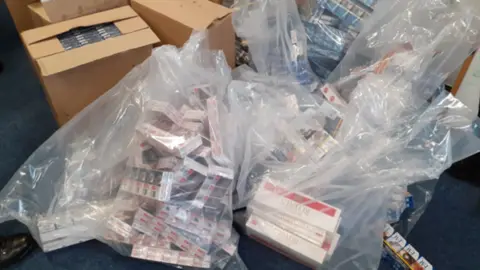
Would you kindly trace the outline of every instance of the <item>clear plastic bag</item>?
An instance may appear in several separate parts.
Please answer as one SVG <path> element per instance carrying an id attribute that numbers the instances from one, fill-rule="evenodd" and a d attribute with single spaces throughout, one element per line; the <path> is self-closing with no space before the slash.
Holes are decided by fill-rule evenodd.
<path id="1" fill-rule="evenodd" d="M 389 221 L 388 212 L 400 187 L 420 187 L 422 181 L 436 178 L 454 162 L 480 151 L 480 140 L 472 129 L 479 121 L 470 110 L 449 94 L 438 90 L 446 75 L 455 70 L 476 45 L 478 38 L 478 12 L 469 1 L 446 2 L 442 1 L 413 1 L 398 1 L 382 12 L 375 24 L 368 26 L 356 39 L 337 71 L 328 79 L 330 83 L 319 89 L 323 96 L 342 112 L 342 123 L 334 137 L 335 143 L 326 152 L 300 151 L 307 138 L 301 129 L 277 130 L 271 134 L 262 127 L 262 123 L 275 121 L 272 114 L 259 119 L 251 133 L 254 140 L 252 149 L 267 149 L 264 153 L 276 154 L 279 145 L 288 150 L 285 159 L 257 156 L 255 152 L 249 156 L 256 166 L 250 166 L 249 176 L 259 188 L 248 206 L 250 213 L 246 228 L 250 234 L 309 266 L 331 269 L 377 269 L 381 256 L 383 227 Z M 290 121 L 291 125 L 306 123 L 296 118 Z M 282 138 L 289 138 L 287 144 Z"/>
<path id="2" fill-rule="evenodd" d="M 330 74 L 340 62 L 351 44 L 358 34 L 363 24 L 373 11 L 373 7 L 377 1 L 351 1 L 347 0 L 343 1 L 320 0 L 305 2 L 311 7 L 307 9 L 299 8 L 307 36 L 308 57 L 312 69 L 322 83 L 324 83 Z"/>
<path id="3" fill-rule="evenodd" d="M 33 154 L 17 172 L 0 196 L 4 216 L 9 215 L 25 223 L 44 250 L 49 251 L 90 239 L 94 237 L 108 244 L 123 255 L 181 266 L 217 269 L 243 269 L 243 265 L 236 254 L 238 236 L 232 229 L 232 193 L 238 158 L 235 152 L 238 138 L 235 133 L 238 115 L 230 114 L 226 92 L 231 76 L 223 52 L 213 52 L 206 49 L 205 33 L 195 33 L 182 49 L 171 46 L 163 46 L 155 50 L 150 58 L 133 70 L 112 89 L 96 101 L 58 131 Z"/>
<path id="4" fill-rule="evenodd" d="M 341 113 L 336 107 L 328 102 L 321 96 L 308 93 L 300 86 L 287 78 L 280 78 L 261 75 L 247 67 L 243 66 L 234 70 L 233 75 L 234 81 L 230 84 L 232 92 L 237 93 L 236 103 L 241 105 L 237 107 L 238 114 L 249 115 L 243 119 L 249 119 L 249 129 L 245 129 L 242 136 L 244 139 L 242 143 L 244 147 L 243 158 L 241 163 L 234 196 L 234 209 L 239 209 L 245 207 L 256 189 L 258 174 L 262 174 L 265 168 L 262 163 L 267 159 L 272 163 L 288 161 L 288 153 L 296 142 L 302 144 L 303 151 L 326 151 L 315 145 L 328 139 L 334 144 L 334 137 L 341 122 Z M 290 129 L 305 133 L 308 138 L 304 143 L 295 133 L 295 131 L 289 132 Z M 269 119 L 273 120 L 267 124 L 261 120 Z M 286 132 L 286 136 L 277 136 Z M 291 139 L 295 142 L 287 142 Z"/>
<path id="5" fill-rule="evenodd" d="M 305 31 L 298 13 L 296 3 L 292 0 L 279 1 L 275 0 L 264 0 L 258 1 L 243 0 L 234 2 L 237 10 L 233 15 L 233 22 L 237 35 L 247 41 L 254 66 L 260 74 L 269 76 L 280 77 L 290 77 L 292 82 L 295 81 L 309 90 L 314 90 L 318 84 L 317 80 L 312 72 L 308 61 Z"/>

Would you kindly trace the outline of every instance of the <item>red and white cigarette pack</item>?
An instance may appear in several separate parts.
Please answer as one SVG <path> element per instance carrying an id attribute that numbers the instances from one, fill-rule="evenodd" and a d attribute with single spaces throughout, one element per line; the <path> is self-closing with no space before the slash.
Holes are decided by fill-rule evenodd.
<path id="1" fill-rule="evenodd" d="M 253 204 L 262 205 L 275 211 L 281 212 L 294 218 L 310 224 L 312 224 L 329 232 L 336 232 L 340 222 L 341 210 L 325 203 L 314 199 L 301 192 L 294 191 L 290 191 L 284 186 L 270 179 L 265 179 L 261 184 L 253 200 Z"/>
<path id="2" fill-rule="evenodd" d="M 334 248 L 332 244 L 319 246 L 287 230 L 283 229 L 264 219 L 252 214 L 247 222 L 247 231 L 250 236 L 262 242 L 276 250 L 300 262 L 312 267 L 316 267 L 323 264 L 329 256 L 329 249 Z"/>
<path id="3" fill-rule="evenodd" d="M 212 154 L 213 159 L 220 164 L 225 166 L 229 166 L 231 162 L 227 157 L 225 153 L 224 144 L 223 137 L 222 139 L 220 128 L 220 118 L 219 105 L 216 98 L 212 96 L 212 98 L 207 99 L 207 112 L 209 124 L 210 139 Z"/>
<path id="4" fill-rule="evenodd" d="M 210 256 L 206 256 L 202 258 L 199 258 L 190 254 L 187 252 L 163 248 L 147 247 L 139 245 L 134 245 L 131 252 L 131 257 L 136 258 L 153 261 L 166 263 L 171 264 L 188 266 L 193 267 L 206 268 L 210 268 L 211 264 L 211 260 Z"/>
<path id="5" fill-rule="evenodd" d="M 247 222 L 247 231 L 249 235 L 286 255 L 308 266 L 316 268 L 330 258 L 335 250 L 340 237 L 337 233 L 341 218 L 341 210 L 311 197 L 302 192 L 288 190 L 285 186 L 269 178 L 265 178 L 249 206 L 251 215 Z"/>
<path id="6" fill-rule="evenodd" d="M 338 106 L 342 108 L 344 108 L 347 106 L 347 102 L 343 99 L 334 86 L 330 84 L 325 84 L 321 89 L 321 91 L 324 96 L 330 103 Z"/>
<path id="7" fill-rule="evenodd" d="M 276 211 L 270 211 L 252 206 L 250 208 L 255 215 L 261 218 L 274 224 L 283 229 L 291 232 L 313 243 L 318 245 L 322 245 L 326 238 L 328 232 L 320 228 L 318 228 L 310 224 Z"/>

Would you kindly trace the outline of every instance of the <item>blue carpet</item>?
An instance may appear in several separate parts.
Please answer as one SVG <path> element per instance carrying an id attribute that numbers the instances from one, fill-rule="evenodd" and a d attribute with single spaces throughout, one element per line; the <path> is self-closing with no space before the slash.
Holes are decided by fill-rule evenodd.
<path id="1" fill-rule="evenodd" d="M 16 170 L 36 148 L 56 130 L 56 126 L 40 85 L 35 75 L 4 5 L 3 0 L 0 4 L 0 61 L 4 63 L 5 69 L 0 76 L 0 188 L 3 187 Z M 449 270 L 480 269 L 480 228 L 479 189 L 444 175 L 440 180 L 433 200 L 408 239 L 438 270 Z M 145 270 L 150 269 L 160 270 L 175 269 L 163 265 L 122 257 L 107 246 L 97 241 L 90 241 L 85 243 L 46 254 L 38 250 L 21 263 L 14 265 L 9 269 L 82 269 L 101 270 L 112 269 L 116 270 L 129 269 Z M 307 269 L 242 235 L 239 251 L 249 269 L 270 270 L 280 270 L 285 269 L 294 270 Z M 0 223 L 0 236 L 25 231 L 25 227 L 16 222 Z"/>

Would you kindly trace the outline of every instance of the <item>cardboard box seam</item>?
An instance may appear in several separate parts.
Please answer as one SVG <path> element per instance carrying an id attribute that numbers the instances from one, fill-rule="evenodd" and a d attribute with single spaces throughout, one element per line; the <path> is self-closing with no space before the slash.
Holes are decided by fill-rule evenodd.
<path id="1" fill-rule="evenodd" d="M 198 31 L 207 30 L 213 25 L 217 23 L 222 21 L 233 13 L 233 10 L 230 10 L 230 12 L 222 16 L 217 17 L 210 22 L 204 29 L 199 29 L 199 27 L 193 27 L 189 25 L 188 25 L 182 21 L 174 20 L 177 22 L 183 25 L 184 26 Z M 136 1 L 132 0 L 131 4 L 134 9 L 140 7 L 142 7 L 154 13 L 158 13 L 158 10 L 148 5 L 143 4 L 142 1 Z M 162 14 L 160 14 L 164 16 L 166 15 Z"/>
<path id="2" fill-rule="evenodd" d="M 109 38 L 110 39 L 117 39 L 127 35 L 130 35 L 134 33 L 148 29 L 150 28 L 147 26 L 144 28 L 143 28 L 130 32 L 126 34 L 122 34 L 121 36 Z M 34 59 L 37 60 L 37 61 L 47 57 L 61 53 L 68 52 L 64 50 L 65 51 L 54 52 L 45 55 Z M 80 47 L 80 48 L 90 46 L 93 46 L 100 42 L 96 42 L 98 43 L 93 43 Z M 36 43 L 40 43 L 41 41 L 37 42 Z M 47 38 L 46 40 L 42 40 L 44 41 L 48 40 Z M 34 45 L 35 43 L 32 44 L 29 45 Z M 79 49 L 79 48 L 75 48 L 75 49 Z M 26 49 L 30 50 L 29 48 Z M 124 19 L 127 20 L 129 19 Z"/>
<path id="3" fill-rule="evenodd" d="M 62 68 L 57 68 L 58 70 L 48 70 L 46 61 L 47 61 L 46 57 L 39 59 L 35 59 L 40 68 L 41 74 L 46 77 L 52 75 L 56 74 L 69 69 L 85 65 L 96 61 L 102 59 L 121 53 L 123 51 L 118 51 L 114 52 L 110 51 L 109 53 L 105 54 L 101 57 L 79 64 L 63 70 L 60 70 Z M 135 46 L 129 48 L 128 50 L 140 48 L 146 46 L 153 46 L 153 43 L 158 42 L 158 39 L 154 33 L 148 28 L 147 29 L 143 29 L 139 31 L 133 32 L 132 34 L 141 34 L 138 32 L 143 32 L 149 35 L 149 39 L 144 42 L 140 42 L 139 40 L 134 40 L 138 42 Z M 90 49 L 94 46 L 106 46 L 105 44 L 111 45 L 109 43 L 114 43 L 120 39 L 124 39 L 131 35 L 123 35 L 118 37 L 109 39 L 99 42 L 81 47 L 75 50 L 82 50 Z M 154 39 L 155 37 L 156 41 L 150 40 L 150 38 Z M 73 50 L 69 51 L 65 51 L 63 52 L 72 52 Z M 57 55 L 61 54 L 56 54 Z"/>
<path id="4" fill-rule="evenodd" d="M 57 35 L 71 30 L 75 28 L 82 27 L 86 27 L 99 24 L 111 22 L 116 22 L 140 16 L 131 8 L 132 7 L 127 6 L 119 8 L 88 15 L 64 21 L 33 29 L 27 30 L 21 33 L 22 39 L 24 40 L 25 44 L 29 45 L 40 42 L 44 41 Z M 33 33 L 38 33 L 40 29 L 43 29 L 46 33 L 37 38 Z M 44 29 L 51 29 L 60 28 L 61 31 L 49 30 Z M 103 19 L 102 20 L 102 15 L 108 17 Z M 89 19 L 93 21 L 89 22 Z M 120 14 L 123 12 L 124 14 Z"/>

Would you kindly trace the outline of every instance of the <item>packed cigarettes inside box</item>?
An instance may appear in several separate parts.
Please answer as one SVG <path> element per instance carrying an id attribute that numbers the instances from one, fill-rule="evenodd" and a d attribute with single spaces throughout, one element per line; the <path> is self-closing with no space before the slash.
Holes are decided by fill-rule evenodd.
<path id="1" fill-rule="evenodd" d="M 204 268 L 210 268 L 219 256 L 232 256 L 236 249 L 235 236 L 231 234 L 231 192 L 234 174 L 230 159 L 224 155 L 219 126 L 218 104 L 215 96 L 205 99 L 196 98 L 191 104 L 176 108 L 167 102 L 153 101 L 148 102 L 145 120 L 137 126 L 134 149 L 128 159 L 126 172 L 123 177 L 115 205 L 116 211 L 107 221 L 107 230 L 104 236 L 105 240 L 130 246 L 132 257 L 179 265 Z"/>

